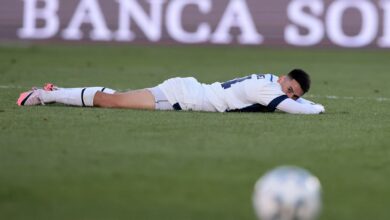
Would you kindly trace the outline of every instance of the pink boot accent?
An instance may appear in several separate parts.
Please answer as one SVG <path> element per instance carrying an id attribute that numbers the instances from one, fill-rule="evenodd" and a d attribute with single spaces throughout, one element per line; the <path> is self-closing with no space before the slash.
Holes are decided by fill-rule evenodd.
<path id="1" fill-rule="evenodd" d="M 51 91 L 59 89 L 58 88 L 58 87 L 51 83 L 46 83 L 44 87 L 43 87 L 45 91 Z"/>
<path id="2" fill-rule="evenodd" d="M 25 101 L 30 97 L 33 92 L 34 91 L 29 91 L 21 93 L 17 101 L 17 104 L 20 106 L 24 105 Z"/>

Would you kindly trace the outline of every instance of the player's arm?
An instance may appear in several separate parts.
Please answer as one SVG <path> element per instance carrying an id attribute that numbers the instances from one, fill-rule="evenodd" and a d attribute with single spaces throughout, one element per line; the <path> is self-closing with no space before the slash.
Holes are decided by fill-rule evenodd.
<path id="1" fill-rule="evenodd" d="M 317 114 L 324 113 L 325 111 L 325 107 L 320 104 L 316 104 L 310 101 L 299 98 L 302 100 L 298 101 L 299 99 L 296 101 L 290 98 L 286 98 L 286 99 L 279 103 L 276 108 L 282 111 L 293 114 Z"/>
<path id="2" fill-rule="evenodd" d="M 315 103 L 311 101 L 300 97 L 300 99 L 299 97 L 296 101 L 302 104 L 315 104 Z"/>
<path id="3" fill-rule="evenodd" d="M 294 114 L 317 114 L 325 112 L 323 105 L 312 103 L 311 101 L 301 98 L 296 101 L 288 97 L 281 92 L 280 87 L 275 85 L 274 83 L 270 83 L 264 86 L 264 85 L 259 84 L 259 82 L 255 80 L 248 80 L 245 89 L 246 94 L 249 100 L 259 103 L 266 106 L 270 111 L 274 111 L 276 109 L 289 113 Z"/>

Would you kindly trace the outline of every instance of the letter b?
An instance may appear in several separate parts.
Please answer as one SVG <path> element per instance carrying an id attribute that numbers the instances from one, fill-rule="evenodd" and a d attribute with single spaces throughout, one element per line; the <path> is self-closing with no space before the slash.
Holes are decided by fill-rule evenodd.
<path id="1" fill-rule="evenodd" d="M 58 0 L 24 0 L 24 10 L 23 27 L 18 30 L 18 36 L 21 38 L 44 39 L 49 38 L 53 36 L 58 32 L 59 26 L 59 21 L 57 13 L 58 9 Z M 45 24 L 43 27 L 37 27 L 37 22 L 38 18 L 44 20 Z M 38 1 L 41 1 L 45 3 L 45 6 L 42 8 L 37 8 Z"/>

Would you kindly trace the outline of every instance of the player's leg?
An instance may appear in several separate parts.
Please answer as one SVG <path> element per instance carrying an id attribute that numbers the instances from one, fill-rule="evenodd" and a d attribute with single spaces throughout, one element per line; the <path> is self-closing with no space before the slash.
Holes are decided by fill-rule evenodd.
<path id="1" fill-rule="evenodd" d="M 164 92 L 159 86 L 151 88 L 124 92 L 115 92 L 114 90 L 101 87 L 71 88 L 58 88 L 51 85 L 49 86 L 45 86 L 44 89 L 35 89 L 22 93 L 16 103 L 21 106 L 28 105 L 38 105 L 50 103 L 60 103 L 73 106 L 92 107 L 99 107 L 122 108 L 136 109 L 159 110 L 170 110 L 179 109 L 172 106 L 176 103 L 171 104 L 166 96 L 166 91 Z"/>
<path id="2" fill-rule="evenodd" d="M 135 90 L 121 93 L 108 94 L 103 92 L 96 92 L 93 101 L 93 106 L 99 107 L 114 108 L 142 109 L 153 110 L 155 109 L 155 98 L 151 92 L 147 89 L 143 89 L 139 90 Z"/>
<path id="3" fill-rule="evenodd" d="M 103 87 L 95 87 L 73 88 L 60 88 L 55 86 L 51 84 L 47 84 L 44 88 L 40 89 L 34 88 L 32 90 L 22 93 L 16 103 L 21 106 L 36 105 L 41 105 L 49 103 L 60 103 L 68 105 L 77 106 L 93 106 L 93 99 L 95 95 L 98 91 L 106 93 L 111 94 L 115 93 L 115 90 Z"/>
<path id="4" fill-rule="evenodd" d="M 152 92 L 146 89 L 130 91 L 121 93 L 108 88 L 100 87 L 70 88 L 58 88 L 51 84 L 47 84 L 43 89 L 34 89 L 21 94 L 17 102 L 18 105 L 38 105 L 50 103 L 60 103 L 73 106 L 92 107 L 126 108 L 133 109 L 143 109 L 154 110 L 156 99 Z M 164 109 L 158 108 L 162 110 L 167 110 L 169 109 Z"/>

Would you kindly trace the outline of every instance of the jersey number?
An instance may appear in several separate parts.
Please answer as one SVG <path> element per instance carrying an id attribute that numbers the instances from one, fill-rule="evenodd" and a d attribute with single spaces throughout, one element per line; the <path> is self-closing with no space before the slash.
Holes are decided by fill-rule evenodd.
<path id="1" fill-rule="evenodd" d="M 247 77 L 238 78 L 231 80 L 228 81 L 221 84 L 221 86 L 225 89 L 226 89 L 230 88 L 233 84 L 241 82 L 248 79 L 251 79 L 252 76 L 245 76 Z M 266 77 L 262 74 L 257 74 L 257 79 L 261 79 Z"/>

